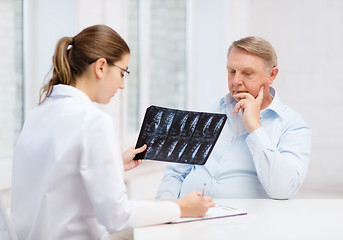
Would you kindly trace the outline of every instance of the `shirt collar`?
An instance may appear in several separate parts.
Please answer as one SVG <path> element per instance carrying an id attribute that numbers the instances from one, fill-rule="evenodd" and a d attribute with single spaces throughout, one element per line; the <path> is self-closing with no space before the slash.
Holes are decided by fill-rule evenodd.
<path id="1" fill-rule="evenodd" d="M 51 94 L 50 97 L 77 97 L 78 99 L 82 99 L 82 101 L 90 103 L 92 103 L 91 99 L 89 98 L 87 94 L 86 94 L 80 90 L 70 85 L 59 84 L 53 86 L 53 89 Z"/>
<path id="2" fill-rule="evenodd" d="M 264 110 L 261 112 L 268 110 L 270 110 L 274 112 L 278 115 L 281 116 L 281 114 L 282 104 L 276 91 L 274 87 L 270 86 L 270 90 L 269 92 L 273 97 L 273 99 L 270 105 Z"/>
<path id="3" fill-rule="evenodd" d="M 238 102 L 232 97 L 233 96 L 229 93 L 225 95 L 221 100 L 220 104 L 221 106 L 225 104 L 228 105 L 232 104 L 232 103 L 236 104 Z"/>
<path id="4" fill-rule="evenodd" d="M 273 111 L 274 112 L 278 115 L 281 116 L 281 114 L 282 104 L 274 87 L 270 86 L 269 94 L 273 97 L 273 99 L 270 105 L 265 109 L 260 112 L 265 112 L 269 110 Z M 224 107 L 225 105 L 236 104 L 237 102 L 232 96 L 230 93 L 227 93 L 220 101 L 220 108 Z"/>

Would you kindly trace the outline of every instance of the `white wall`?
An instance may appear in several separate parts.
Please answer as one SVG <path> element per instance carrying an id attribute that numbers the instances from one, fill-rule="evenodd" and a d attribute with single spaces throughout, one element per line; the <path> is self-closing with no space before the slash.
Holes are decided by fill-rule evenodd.
<path id="1" fill-rule="evenodd" d="M 308 1 L 278 1 L 274 6 L 274 10 L 267 15 L 263 15 L 264 10 L 268 5 L 268 1 L 264 0 L 254 5 L 251 20 L 254 24 L 251 28 L 252 34 L 261 33 L 272 41 L 279 53 L 281 71 L 277 84 L 280 94 L 284 101 L 301 113 L 313 130 L 312 154 L 310 168 L 306 184 L 311 187 L 328 187 L 338 188 L 343 192 L 343 142 L 341 138 L 343 131 L 343 100 L 341 96 L 341 90 L 343 86 L 343 78 L 341 73 L 343 49 L 343 2 L 338 0 L 327 1 L 323 0 Z"/>
<path id="2" fill-rule="evenodd" d="M 0 61 L 0 134 L 0 170 L 1 168 L 1 162 L 10 159 L 13 153 L 13 146 L 16 140 L 17 135 L 21 128 L 21 78 L 22 74 L 21 69 L 22 65 L 21 56 L 21 25 L 20 20 L 21 12 L 20 1 L 16 0 L 0 0 L 0 54 L 1 52 Z"/>
<path id="3" fill-rule="evenodd" d="M 217 0 L 210 1 L 202 0 L 191 1 L 190 8 L 190 12 L 192 16 L 189 20 L 190 21 L 189 28 L 191 32 L 189 36 L 191 38 L 189 56 L 190 59 L 189 64 L 192 66 L 189 68 L 191 79 L 190 77 L 189 89 L 190 93 L 189 106 L 190 109 L 199 110 L 203 109 L 221 96 L 226 93 L 227 85 L 225 78 L 226 70 L 226 54 L 228 43 L 225 33 L 223 23 L 226 23 L 226 6 L 225 1 Z"/>
<path id="4" fill-rule="evenodd" d="M 256 1 L 250 0 L 232 0 L 228 1 L 216 0 L 211 1 L 199 0 L 195 5 L 199 20 L 195 25 L 197 32 L 197 38 L 193 40 L 197 47 L 197 61 L 195 70 L 197 74 L 197 94 L 195 107 L 199 108 L 208 103 L 208 98 L 203 96 L 213 95 L 221 96 L 223 87 L 227 90 L 225 68 L 227 48 L 233 40 L 250 35 L 257 35 L 263 37 L 272 43 L 278 53 L 280 72 L 275 82 L 276 87 L 280 95 L 281 100 L 292 107 L 303 116 L 313 130 L 311 164 L 304 188 L 326 188 L 343 193 L 343 142 L 340 138 L 343 134 L 343 101 L 341 94 L 343 79 L 341 72 L 343 51 L 343 2 L 338 0 L 301 0 L 275 1 L 263 0 Z"/>
<path id="5" fill-rule="evenodd" d="M 43 81 L 52 66 L 52 58 L 57 41 L 62 37 L 67 36 L 72 36 L 76 33 L 75 1 L 62 0 L 58 1 L 30 0 L 24 0 L 24 68 L 25 90 L 25 116 L 37 105 L 39 97 L 39 91 L 43 85 Z"/>

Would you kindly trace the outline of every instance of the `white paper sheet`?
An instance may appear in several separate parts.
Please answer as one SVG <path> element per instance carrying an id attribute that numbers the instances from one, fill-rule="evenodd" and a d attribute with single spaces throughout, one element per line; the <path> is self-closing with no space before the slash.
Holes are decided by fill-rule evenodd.
<path id="1" fill-rule="evenodd" d="M 178 220 L 170 223 L 180 223 L 187 222 L 204 220 L 211 219 L 226 217 L 232 217 L 236 216 L 247 215 L 247 212 L 242 210 L 240 210 L 230 206 L 223 205 L 216 203 L 215 207 L 210 208 L 204 217 L 192 218 L 181 218 Z"/>

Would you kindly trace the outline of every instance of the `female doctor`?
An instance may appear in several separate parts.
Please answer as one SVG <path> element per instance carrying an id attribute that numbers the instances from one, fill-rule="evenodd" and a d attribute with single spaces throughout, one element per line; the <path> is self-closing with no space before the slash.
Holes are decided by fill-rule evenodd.
<path id="1" fill-rule="evenodd" d="M 36 240 L 63 239 L 83 240 L 88 239 L 109 239 L 109 233 L 114 233 L 129 228 L 173 221 L 181 217 L 190 217 L 203 216 L 214 204 L 209 196 L 202 198 L 200 193 L 194 191 L 182 199 L 175 202 L 163 201 L 130 201 L 127 196 L 122 171 L 132 169 L 142 162 L 133 160 L 134 155 L 145 150 L 146 146 L 137 149 L 131 148 L 121 155 L 119 151 L 119 145 L 111 117 L 97 108 L 92 102 L 107 104 L 118 89 L 124 89 L 124 80 L 129 73 L 128 69 L 130 50 L 124 40 L 112 29 L 103 25 L 95 25 L 87 28 L 74 37 L 64 37 L 58 41 L 53 58 L 53 75 L 50 81 L 43 87 L 39 105 L 31 112 L 24 125 L 16 146 L 13 163 L 12 186 L 11 220 L 19 238 Z"/>

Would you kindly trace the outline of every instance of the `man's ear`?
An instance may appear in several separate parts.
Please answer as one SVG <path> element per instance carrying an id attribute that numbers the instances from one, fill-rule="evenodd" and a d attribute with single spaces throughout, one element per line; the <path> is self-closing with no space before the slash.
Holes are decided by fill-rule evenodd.
<path id="1" fill-rule="evenodd" d="M 104 58 L 100 58 L 95 62 L 94 67 L 95 75 L 97 79 L 100 79 L 104 77 L 104 73 L 105 65 L 107 64 L 107 60 Z"/>
<path id="2" fill-rule="evenodd" d="M 277 75 L 279 71 L 279 68 L 277 67 L 273 67 L 271 71 L 269 76 L 270 80 L 270 86 L 272 84 Z"/>

